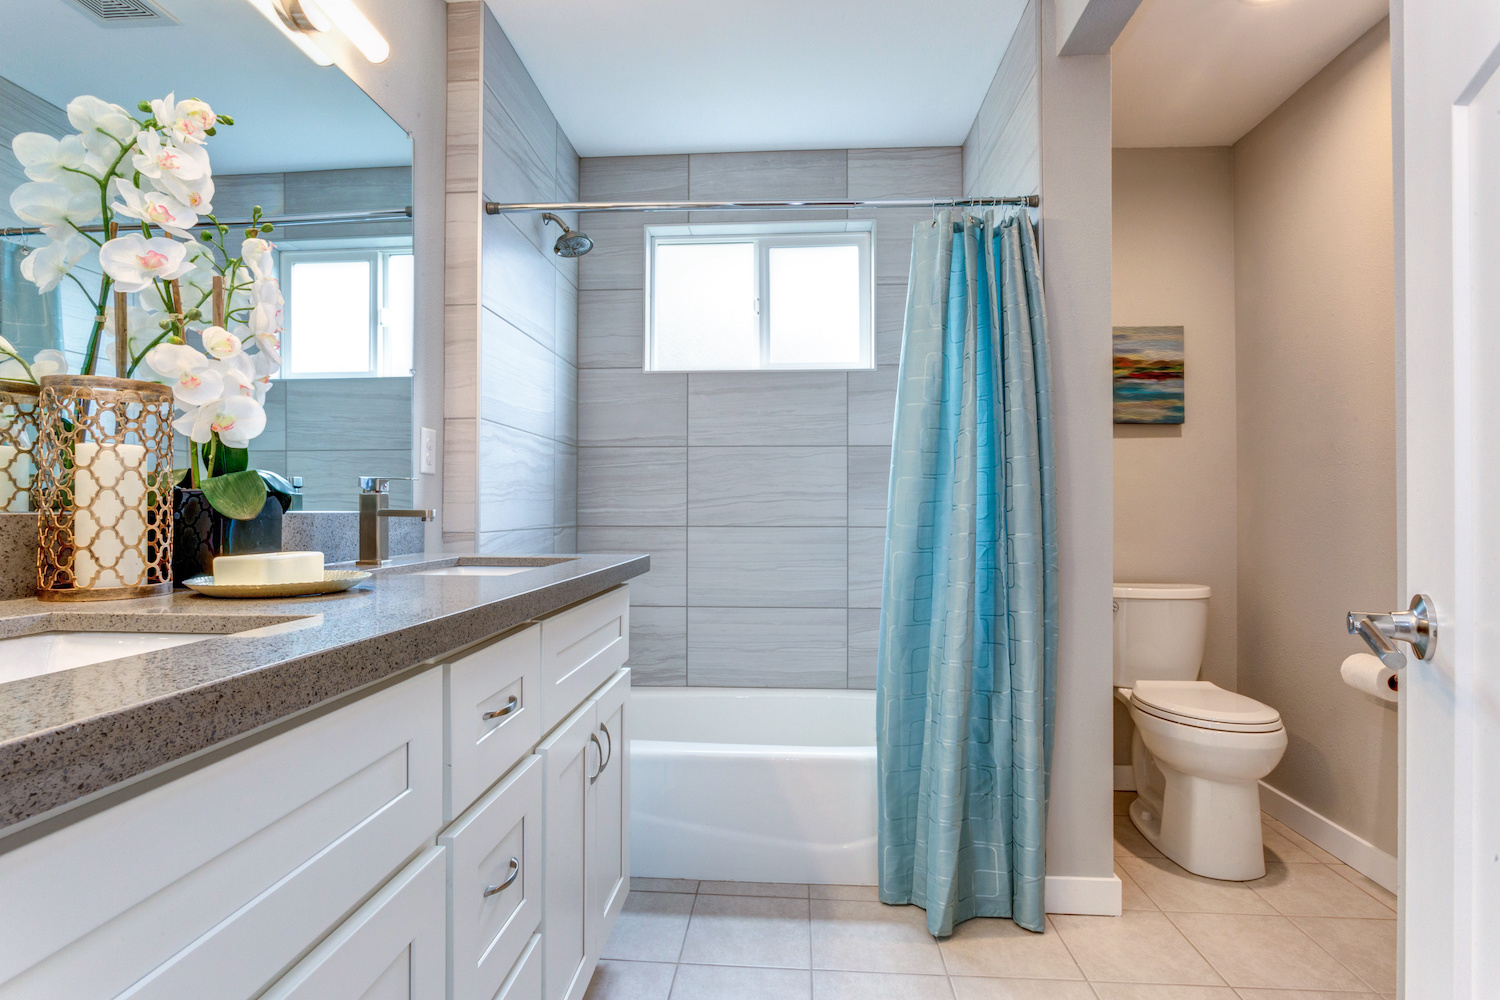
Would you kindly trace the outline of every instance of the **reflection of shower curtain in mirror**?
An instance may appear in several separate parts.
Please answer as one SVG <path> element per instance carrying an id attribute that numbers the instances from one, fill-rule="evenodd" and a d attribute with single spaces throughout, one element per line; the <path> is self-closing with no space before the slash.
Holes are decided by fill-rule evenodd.
<path id="1" fill-rule="evenodd" d="M 30 359 L 43 349 L 63 349 L 63 328 L 60 287 L 43 294 L 38 293 L 36 286 L 23 276 L 19 268 L 27 250 L 23 245 L 0 239 L 0 335 L 10 342 L 24 358 Z"/>
<path id="2" fill-rule="evenodd" d="M 957 923 L 977 916 L 1006 917 L 1033 931 L 1044 930 L 1045 834 L 1057 647 L 1056 522 L 1048 352 L 1035 235 L 1026 212 L 992 212 L 983 220 L 943 212 L 935 222 L 916 225 L 896 408 L 877 675 L 881 901 L 924 906 L 930 933 L 946 937 Z"/>

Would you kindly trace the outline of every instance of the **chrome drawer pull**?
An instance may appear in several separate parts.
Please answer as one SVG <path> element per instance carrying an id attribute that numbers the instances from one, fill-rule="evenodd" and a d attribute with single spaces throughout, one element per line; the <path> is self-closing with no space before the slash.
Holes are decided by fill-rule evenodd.
<path id="1" fill-rule="evenodd" d="M 599 769 L 599 774 L 602 774 L 608 764 L 612 759 L 612 738 L 606 726 L 601 724 L 599 729 L 603 732 L 608 743 L 608 751 L 603 760 Z"/>
<path id="2" fill-rule="evenodd" d="M 511 694 L 506 705 L 500 709 L 484 713 L 483 720 L 490 720 L 508 715 L 516 709 L 518 705 L 518 698 Z"/>
<path id="3" fill-rule="evenodd" d="M 604 749 L 598 738 L 597 733 L 591 733 L 589 739 L 594 744 L 598 751 L 601 764 L 595 774 L 589 777 L 590 784 L 595 782 L 603 772 L 604 756 Z"/>
<path id="4" fill-rule="evenodd" d="M 501 892 L 512 884 L 518 876 L 519 872 L 519 859 L 514 857 L 509 861 L 510 873 L 500 884 L 487 887 L 483 893 L 483 898 L 487 898 Z"/>

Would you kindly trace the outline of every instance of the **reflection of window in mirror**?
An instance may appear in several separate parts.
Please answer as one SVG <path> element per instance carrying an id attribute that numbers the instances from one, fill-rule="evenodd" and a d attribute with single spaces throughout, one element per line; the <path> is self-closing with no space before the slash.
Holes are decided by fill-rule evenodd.
<path id="1" fill-rule="evenodd" d="M 412 374 L 413 338 L 413 256 L 409 245 L 310 250 L 282 250 L 279 263 L 284 297 L 283 378 L 333 378 L 406 377 Z"/>

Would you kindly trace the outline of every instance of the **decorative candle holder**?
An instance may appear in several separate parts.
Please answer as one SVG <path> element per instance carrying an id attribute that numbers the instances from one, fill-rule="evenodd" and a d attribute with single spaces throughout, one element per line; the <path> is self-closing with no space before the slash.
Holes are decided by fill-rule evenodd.
<path id="1" fill-rule="evenodd" d="M 35 481 L 35 455 L 39 433 L 39 388 L 35 383 L 0 380 L 0 513 L 24 513 L 35 509 L 32 498 Z"/>
<path id="2" fill-rule="evenodd" d="M 41 378 L 40 408 L 41 412 L 35 499 L 38 510 L 38 598 L 44 600 L 102 600 L 161 595 L 171 593 L 172 525 L 172 390 L 157 383 L 117 378 L 60 375 Z"/>

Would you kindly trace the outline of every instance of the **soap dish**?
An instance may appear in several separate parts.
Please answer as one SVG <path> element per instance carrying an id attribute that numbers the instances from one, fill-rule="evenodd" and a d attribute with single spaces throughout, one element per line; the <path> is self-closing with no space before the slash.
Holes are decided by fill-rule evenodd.
<path id="1" fill-rule="evenodd" d="M 183 585 L 205 596 L 244 599 L 257 598 L 261 599 L 320 595 L 345 591 L 359 583 L 370 578 L 372 574 L 366 571 L 336 570 L 325 570 L 323 580 L 291 583 L 257 584 L 215 584 L 213 575 L 200 575 L 182 581 Z"/>

